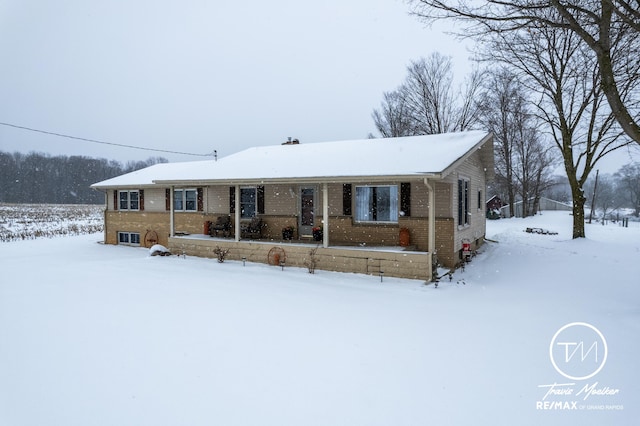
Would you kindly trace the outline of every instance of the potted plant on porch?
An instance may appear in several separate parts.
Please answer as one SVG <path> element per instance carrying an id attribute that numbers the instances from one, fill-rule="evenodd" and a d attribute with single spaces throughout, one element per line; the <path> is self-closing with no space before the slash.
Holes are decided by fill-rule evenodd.
<path id="1" fill-rule="evenodd" d="M 316 226 L 318 227 L 313 227 L 312 230 L 313 239 L 316 241 L 321 241 L 323 238 L 323 230 L 322 226 Z"/>
<path id="2" fill-rule="evenodd" d="M 283 240 L 291 240 L 293 239 L 293 235 L 295 231 L 295 227 L 291 226 L 292 225 L 288 225 L 283 228 L 282 229 L 282 236 Z"/>

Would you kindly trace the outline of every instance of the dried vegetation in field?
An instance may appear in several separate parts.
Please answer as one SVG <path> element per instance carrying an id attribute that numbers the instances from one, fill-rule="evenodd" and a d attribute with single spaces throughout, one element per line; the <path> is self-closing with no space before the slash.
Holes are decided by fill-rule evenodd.
<path id="1" fill-rule="evenodd" d="M 0 203 L 0 242 L 7 242 L 45 237 L 67 236 L 101 232 L 103 228 L 103 205 L 38 204 L 6 204 Z"/>

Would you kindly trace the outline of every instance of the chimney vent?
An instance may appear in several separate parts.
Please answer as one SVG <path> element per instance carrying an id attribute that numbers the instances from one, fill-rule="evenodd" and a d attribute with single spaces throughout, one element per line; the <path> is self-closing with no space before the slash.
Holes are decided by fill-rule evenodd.
<path id="1" fill-rule="evenodd" d="M 281 144 L 284 145 L 296 145 L 300 143 L 298 139 L 292 139 L 290 136 L 287 141 Z"/>

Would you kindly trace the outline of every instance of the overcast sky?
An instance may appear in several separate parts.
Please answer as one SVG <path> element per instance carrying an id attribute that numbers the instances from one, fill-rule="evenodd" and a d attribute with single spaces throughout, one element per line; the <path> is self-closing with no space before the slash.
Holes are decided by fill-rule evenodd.
<path id="1" fill-rule="evenodd" d="M 460 77 L 468 72 L 467 51 L 461 43 L 442 32 L 442 27 L 429 29 L 408 14 L 408 6 L 400 0 L 325 0 L 321 2 L 286 1 L 156 0 L 64 1 L 0 0 L 0 122 L 109 142 L 206 155 L 216 149 L 221 157 L 251 146 L 277 144 L 291 137 L 310 142 L 366 138 L 370 132 L 376 134 L 370 112 L 380 104 L 383 92 L 395 89 L 402 82 L 408 62 L 436 51 L 454 56 L 454 65 Z M 125 161 L 159 155 L 174 161 L 188 161 L 197 157 L 141 151 L 82 142 L 0 126 L 0 150 L 93 156 Z"/>
<path id="2" fill-rule="evenodd" d="M 445 33 L 452 23 L 442 23 L 429 29 L 409 14 L 407 5 L 401 0 L 326 0 L 314 3 L 290 0 L 257 1 L 178 0 L 0 0 L 0 122 L 112 143 L 199 154 L 217 153 L 222 157 L 252 146 L 278 144 L 293 136 L 303 143 L 366 138 L 369 133 L 377 134 L 370 113 L 380 105 L 383 92 L 395 89 L 404 79 L 409 62 L 437 51 L 453 57 L 456 77 L 460 81 L 470 72 L 468 46 Z M 126 162 L 160 155 L 174 162 L 204 158 L 103 145 L 36 133 L 0 125 L 0 150 L 100 157 Z M 632 159 L 624 152 L 598 164 L 610 173 Z"/>

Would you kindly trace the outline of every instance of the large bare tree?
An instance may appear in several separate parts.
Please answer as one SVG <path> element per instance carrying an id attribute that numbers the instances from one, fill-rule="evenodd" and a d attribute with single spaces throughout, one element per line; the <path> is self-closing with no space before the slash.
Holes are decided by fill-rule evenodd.
<path id="1" fill-rule="evenodd" d="M 497 60 L 517 70 L 531 93 L 537 93 L 539 97 L 537 104 L 539 118 L 546 123 L 549 132 L 561 154 L 565 171 L 571 188 L 573 203 L 573 238 L 585 237 L 584 216 L 585 195 L 583 189 L 585 183 L 597 162 L 605 155 L 630 143 L 618 126 L 604 96 L 597 63 L 575 33 L 567 29 L 540 25 L 530 28 L 497 34 L 488 40 L 484 55 L 485 59 Z"/>
<path id="2" fill-rule="evenodd" d="M 457 19 L 469 24 L 461 35 L 481 39 L 488 36 L 526 29 L 536 29 L 542 27 L 561 29 L 573 33 L 590 49 L 591 54 L 585 65 L 591 60 L 595 61 L 600 76 L 599 83 L 615 117 L 626 134 L 640 145 L 640 113 L 639 96 L 637 85 L 640 78 L 640 0 L 490 0 L 480 1 L 458 0 L 454 1 L 424 0 L 409 0 L 413 14 L 429 22 L 438 19 Z"/>
<path id="3" fill-rule="evenodd" d="M 422 58 L 411 63 L 407 68 L 407 76 L 403 84 L 395 91 L 385 93 L 380 108 L 373 111 L 372 115 L 375 125 L 383 137 L 434 134 L 471 129 L 478 121 L 479 111 L 475 101 L 481 85 L 482 74 L 478 71 L 473 71 L 459 90 L 455 90 L 451 58 L 436 52 L 427 58 Z"/>

